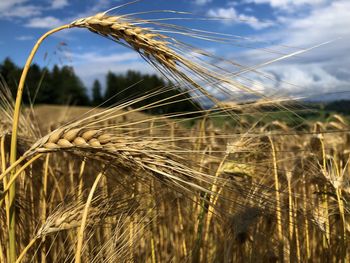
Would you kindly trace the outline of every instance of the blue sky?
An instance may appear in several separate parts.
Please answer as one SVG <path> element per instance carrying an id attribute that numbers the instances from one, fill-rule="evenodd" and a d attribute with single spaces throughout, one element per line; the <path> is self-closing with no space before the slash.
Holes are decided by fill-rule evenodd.
<path id="1" fill-rule="evenodd" d="M 251 80 L 250 85 L 265 89 L 301 95 L 335 93 L 341 91 L 350 91 L 350 9 L 350 0 L 186 0 L 167 1 L 153 0 L 145 0 L 121 9 L 115 10 L 113 14 L 124 14 L 155 10 L 170 10 L 185 11 L 193 13 L 192 17 L 202 18 L 207 17 L 221 17 L 221 21 L 179 20 L 171 21 L 182 26 L 221 33 L 242 36 L 242 40 L 233 45 L 223 45 L 216 43 L 186 39 L 187 42 L 244 65 L 251 66 L 277 58 L 281 54 L 286 54 L 331 40 L 333 42 L 298 56 L 272 64 L 259 70 L 268 74 L 269 78 L 259 74 L 247 74 Z M 100 1 L 84 0 L 0 0 L 0 61 L 9 56 L 19 65 L 23 65 L 28 54 L 37 38 L 51 28 L 70 22 L 80 17 L 88 16 L 127 2 L 123 0 L 104 0 Z M 74 29 L 59 33 L 48 39 L 41 48 L 35 60 L 38 64 L 51 66 L 56 64 L 73 66 L 88 88 L 96 77 L 102 81 L 105 74 L 108 70 L 116 72 L 125 72 L 128 68 L 145 72 L 155 72 L 152 68 L 139 58 L 137 54 L 108 40 L 81 29 Z M 153 14 L 134 16 L 138 17 L 157 18 L 170 16 L 185 17 L 187 15 Z"/>

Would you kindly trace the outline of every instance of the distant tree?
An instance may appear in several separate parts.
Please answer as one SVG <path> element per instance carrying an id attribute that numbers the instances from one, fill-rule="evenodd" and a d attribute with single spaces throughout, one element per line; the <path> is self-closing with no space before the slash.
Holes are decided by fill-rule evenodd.
<path id="1" fill-rule="evenodd" d="M 61 100 L 61 95 L 59 94 L 63 93 L 63 91 L 61 87 L 63 86 L 65 80 L 62 77 L 61 71 L 59 67 L 55 64 L 54 66 L 51 72 L 50 72 L 48 81 L 49 85 L 47 95 L 47 102 L 50 104 L 59 104 L 63 103 Z"/>
<path id="2" fill-rule="evenodd" d="M 35 103 L 41 104 L 45 103 L 46 104 L 51 103 L 51 102 L 54 98 L 54 96 L 56 96 L 54 88 L 51 84 L 51 79 L 52 81 L 50 70 L 45 67 L 41 69 L 40 74 L 33 74 L 29 73 L 29 74 L 27 78 L 32 78 L 32 77 L 29 77 L 33 75 L 33 85 L 31 89 L 32 90 L 36 90 L 34 91 L 36 92 L 31 94 L 31 100 Z"/>
<path id="3" fill-rule="evenodd" d="M 97 106 L 101 104 L 103 101 L 103 99 L 101 91 L 101 86 L 100 82 L 96 79 L 93 84 L 92 91 L 92 102 L 93 106 Z"/>
<path id="4" fill-rule="evenodd" d="M 171 85 L 156 75 L 143 74 L 131 70 L 124 74 L 116 74 L 109 72 L 106 77 L 106 87 L 105 100 L 109 100 L 108 104 L 119 104 L 124 101 L 138 98 L 147 95 L 145 98 L 138 102 L 133 104 L 132 107 L 136 108 L 155 103 L 162 100 L 163 102 L 161 107 L 154 107 L 144 111 L 154 114 L 160 114 L 195 111 L 201 108 L 191 97 L 188 93 L 179 88 L 174 87 L 170 88 L 165 87 Z"/>
<path id="5" fill-rule="evenodd" d="M 122 91 L 125 91 L 126 84 L 125 77 L 121 75 L 117 75 L 111 72 L 108 72 L 106 78 L 106 89 L 104 99 L 106 102 L 108 99 L 107 105 L 118 104 L 125 100 L 124 96 L 126 96 L 126 94 Z"/>
<path id="6" fill-rule="evenodd" d="M 24 104 L 25 103 L 41 103 L 44 98 L 42 97 L 41 92 L 43 88 L 42 84 L 46 81 L 42 81 L 45 75 L 45 70 L 42 70 L 39 65 L 35 64 L 32 64 L 30 68 L 27 77 L 25 85 L 25 91 L 23 99 Z"/>
<path id="7" fill-rule="evenodd" d="M 85 105 L 89 105 L 90 102 L 85 89 L 80 79 L 76 76 L 72 67 L 64 66 L 60 71 L 60 81 L 61 81 L 60 85 L 54 88 L 59 89 L 58 104 L 64 104 Z"/>
<path id="8" fill-rule="evenodd" d="M 335 101 L 327 103 L 324 108 L 327 111 L 331 111 L 343 114 L 350 115 L 350 100 L 337 100 L 339 101 Z"/>
<path id="9" fill-rule="evenodd" d="M 19 67 L 16 66 L 10 58 L 5 58 L 5 59 L 1 65 L 0 66 L 0 73 L 6 82 L 11 91 L 12 95 L 14 96 L 16 95 L 17 87 L 19 80 L 21 71 Z"/>

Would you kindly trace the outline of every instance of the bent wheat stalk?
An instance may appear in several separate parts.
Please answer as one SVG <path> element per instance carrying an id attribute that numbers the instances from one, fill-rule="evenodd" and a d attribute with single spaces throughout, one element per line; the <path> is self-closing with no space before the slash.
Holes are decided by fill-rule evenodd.
<path id="1" fill-rule="evenodd" d="M 100 172 L 95 180 L 93 185 L 91 189 L 87 200 L 85 205 L 84 210 L 82 217 L 81 223 L 78 234 L 77 249 L 76 247 L 75 261 L 76 263 L 80 263 L 81 261 L 81 255 L 83 243 L 84 233 L 87 221 L 89 208 L 93 198 L 93 196 L 99 182 L 103 175 L 103 172 Z"/>
<path id="2" fill-rule="evenodd" d="M 24 86 L 26 78 L 29 68 L 38 49 L 42 42 L 50 35 L 54 33 L 70 27 L 69 25 L 65 25 L 52 30 L 43 35 L 37 42 L 34 47 L 29 56 L 23 70 L 18 87 L 17 92 L 15 105 L 13 119 L 12 132 L 11 139 L 10 162 L 11 165 L 15 163 L 17 158 L 16 154 L 17 152 L 17 142 L 18 126 Z M 16 258 L 16 249 L 15 226 L 15 211 L 14 207 L 15 195 L 15 184 L 12 184 L 9 193 L 10 214 L 9 227 L 9 262 L 15 262 Z M 12 179 L 15 174 L 15 170 L 11 174 L 10 179 Z"/>

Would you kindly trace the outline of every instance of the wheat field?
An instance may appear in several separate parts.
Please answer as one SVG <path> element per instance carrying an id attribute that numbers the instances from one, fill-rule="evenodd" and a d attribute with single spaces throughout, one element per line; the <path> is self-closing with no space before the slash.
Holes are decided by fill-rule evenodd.
<path id="1" fill-rule="evenodd" d="M 207 58 L 208 54 L 142 25 L 150 22 L 100 13 L 90 17 L 80 19 L 52 30 L 39 39 L 29 57 L 18 86 L 16 101 L 10 96 L 6 83 L 1 83 L 0 161 L 1 165 L 0 186 L 0 262 L 256 262 L 349 262 L 349 205 L 350 198 L 349 171 L 350 144 L 349 125 L 346 117 L 335 114 L 323 122 L 306 120 L 299 116 L 295 106 L 298 102 L 266 97 L 234 79 L 236 71 L 230 72 L 193 56 L 193 51 Z M 87 108 L 48 106 L 20 106 L 28 69 L 40 44 L 49 36 L 57 32 L 75 27 L 89 30 L 134 50 L 174 83 L 168 87 L 163 87 L 110 107 Z M 210 100 L 213 106 L 196 112 L 159 115 L 144 114 L 144 110 L 161 107 L 181 99 L 175 96 L 140 107 L 134 107 L 138 103 L 175 87 L 180 87 L 184 94 L 190 92 L 196 101 Z M 233 96 L 239 92 L 250 93 L 261 97 L 253 103 L 222 104 L 207 88 Z M 297 127 L 278 119 L 262 122 L 262 118 L 268 113 L 265 105 L 278 111 L 287 111 L 301 122 Z M 214 39 L 209 33 L 192 32 L 193 36 L 201 35 Z M 239 72 L 256 70 L 239 66 Z M 191 32 L 177 27 L 180 33 Z"/>

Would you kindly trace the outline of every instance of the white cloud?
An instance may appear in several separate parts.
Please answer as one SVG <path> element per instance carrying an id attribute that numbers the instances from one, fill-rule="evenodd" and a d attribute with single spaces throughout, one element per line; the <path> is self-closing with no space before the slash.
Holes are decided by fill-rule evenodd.
<path id="1" fill-rule="evenodd" d="M 346 0 L 341 1 L 337 1 L 325 7 L 315 9 L 307 16 L 303 18 L 295 19 L 290 19 L 286 21 L 289 28 L 293 30 L 293 35 L 288 34 L 290 39 L 294 43 L 301 44 L 301 41 L 316 42 L 320 42 L 340 37 L 345 37 L 350 36 L 350 22 L 349 15 L 350 5 L 350 1 Z M 305 39 L 305 32 L 307 37 Z"/>
<path id="2" fill-rule="evenodd" d="M 51 3 L 51 8 L 54 9 L 60 9 L 65 7 L 69 5 L 68 0 L 52 0 Z"/>
<path id="3" fill-rule="evenodd" d="M 21 41 L 27 41 L 32 40 L 35 38 L 33 36 L 29 35 L 22 35 L 24 36 L 19 36 L 15 38 L 16 40 Z"/>
<path id="4" fill-rule="evenodd" d="M 339 0 L 324 6 L 315 7 L 302 17 L 289 16 L 278 19 L 282 23 L 280 28 L 265 35 L 265 39 L 272 40 L 280 45 L 264 45 L 270 50 L 277 50 L 287 53 L 291 53 L 297 49 L 293 48 L 288 48 L 285 46 L 294 47 L 309 47 L 332 40 L 335 41 L 328 44 L 305 53 L 297 57 L 273 64 L 262 69 L 274 76 L 274 83 L 255 75 L 256 79 L 257 78 L 268 86 L 269 85 L 283 90 L 287 90 L 293 93 L 297 92 L 307 94 L 333 92 L 346 90 L 350 90 L 350 72 L 349 68 L 350 62 L 349 48 L 350 34 L 350 21 L 349 17 L 350 1 L 346 0 Z M 246 55 L 250 60 L 249 64 L 265 60 L 276 58 L 277 55 L 261 51 L 248 51 Z M 290 85 L 288 83 L 296 84 L 296 86 Z"/>
<path id="5" fill-rule="evenodd" d="M 9 10 L 17 5 L 22 4 L 28 1 L 29 0 L 6 0 L 4 1 L 0 1 L 0 12 L 7 11 Z"/>
<path id="6" fill-rule="evenodd" d="M 82 80 L 87 87 L 91 87 L 94 80 L 99 79 L 103 84 L 105 76 L 108 71 L 111 71 L 115 73 L 123 73 L 130 69 L 132 70 L 139 71 L 146 73 L 153 73 L 156 71 L 143 60 L 140 57 L 136 52 L 132 52 L 128 51 L 128 52 L 112 54 L 105 54 L 94 52 L 87 52 L 73 53 L 67 54 L 72 60 L 75 71 Z"/>
<path id="7" fill-rule="evenodd" d="M 72 59 L 76 59 L 78 64 L 92 63 L 91 64 L 91 65 L 102 62 L 109 63 L 118 63 L 137 60 L 141 58 L 140 57 L 136 52 L 127 52 L 120 54 L 112 54 L 106 55 L 95 52 L 86 52 L 84 53 L 75 53 L 67 54 L 67 55 L 72 57 Z"/>
<path id="8" fill-rule="evenodd" d="M 38 17 L 30 19 L 26 25 L 26 27 L 37 28 L 53 28 L 59 26 L 63 24 L 58 18 L 52 16 L 48 16 L 46 17 Z"/>
<path id="9" fill-rule="evenodd" d="M 273 26 L 273 23 L 270 21 L 261 21 L 257 18 L 253 16 L 243 14 L 239 14 L 234 7 L 230 7 L 228 8 L 224 8 L 210 9 L 208 12 L 208 16 L 212 17 L 221 18 L 222 18 L 223 23 L 227 24 L 240 23 L 246 24 L 253 28 L 258 30 Z"/>
<path id="10" fill-rule="evenodd" d="M 40 5 L 32 4 L 36 1 L 22 0 L 0 0 L 0 18 L 6 19 L 15 18 L 34 18 L 42 14 L 45 9 L 49 10 L 52 9 L 60 9 L 65 7 L 69 5 L 68 0 L 54 0 L 50 1 L 50 6 L 45 7 L 44 5 Z"/>
<path id="11" fill-rule="evenodd" d="M 272 7 L 286 10 L 291 11 L 291 9 L 293 9 L 305 6 L 315 7 L 316 6 L 320 6 L 327 3 L 331 2 L 331 0 L 245 0 L 246 3 L 264 4 L 268 4 Z"/>
<path id="12" fill-rule="evenodd" d="M 32 5 L 27 4 L 28 0 L 5 0 L 0 1 L 0 17 L 4 18 L 21 17 L 23 18 L 35 16 L 40 14 L 41 13 L 41 9 L 39 7 Z"/>
<path id="13" fill-rule="evenodd" d="M 227 6 L 235 6 L 233 7 L 238 6 L 242 3 L 235 1 L 237 0 L 232 0 L 234 1 L 229 1 L 227 2 Z"/>
<path id="14" fill-rule="evenodd" d="M 197 5 L 204 5 L 209 3 L 213 1 L 211 0 L 194 0 L 194 3 Z"/>
<path id="15" fill-rule="evenodd" d="M 285 63 L 287 64 L 277 65 L 277 64 L 268 68 L 267 72 L 273 73 L 271 74 L 275 76 L 273 87 L 278 89 L 280 91 L 285 91 L 286 93 L 307 95 L 312 94 L 318 93 L 320 94 L 339 90 L 343 90 L 349 87 L 349 81 L 340 79 L 331 72 L 327 70 L 321 65 L 317 63 L 308 63 L 304 64 L 290 63 Z"/>

